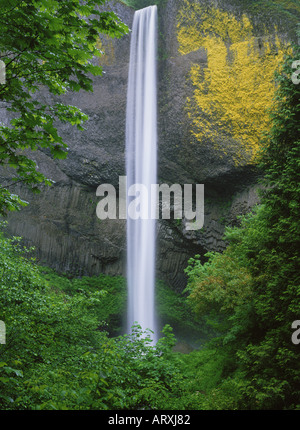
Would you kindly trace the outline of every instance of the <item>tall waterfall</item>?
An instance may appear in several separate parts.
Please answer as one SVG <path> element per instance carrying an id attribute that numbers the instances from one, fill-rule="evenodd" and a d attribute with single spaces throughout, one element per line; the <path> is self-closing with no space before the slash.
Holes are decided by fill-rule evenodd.
<path id="1" fill-rule="evenodd" d="M 152 338 L 155 343 L 156 339 L 155 308 L 154 304 L 155 284 L 155 259 L 156 225 L 155 220 L 150 217 L 151 209 L 148 204 L 147 193 L 138 191 L 146 188 L 150 196 L 150 184 L 156 184 L 157 170 L 157 115 L 156 62 L 157 40 L 157 6 L 151 6 L 135 12 L 132 31 L 127 99 L 126 132 L 126 153 L 127 197 L 127 272 L 128 294 L 128 331 L 131 332 L 131 326 L 136 322 L 141 325 L 143 330 L 149 329 L 155 332 Z M 129 217 L 129 211 L 130 203 L 134 205 L 133 198 L 129 196 L 135 194 L 135 201 L 140 200 L 136 212 L 140 211 L 140 217 Z M 151 198 L 151 205 L 155 204 L 155 200 Z"/>

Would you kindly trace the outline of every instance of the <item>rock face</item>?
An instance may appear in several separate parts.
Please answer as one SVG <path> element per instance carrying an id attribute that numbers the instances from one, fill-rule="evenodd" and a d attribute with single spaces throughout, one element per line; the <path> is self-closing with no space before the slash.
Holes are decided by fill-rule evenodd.
<path id="1" fill-rule="evenodd" d="M 266 27 L 262 25 L 263 17 L 240 7 L 240 3 L 235 1 L 208 2 L 168 0 L 159 10 L 158 96 L 159 162 L 159 183 L 176 184 L 205 184 L 205 227 L 197 231 L 186 231 L 184 221 L 159 220 L 157 231 L 157 277 L 164 280 L 180 291 L 185 285 L 184 269 L 190 256 L 212 250 L 222 250 L 225 246 L 222 238 L 226 224 L 236 224 L 236 216 L 246 212 L 259 201 L 256 192 L 259 173 L 255 166 L 256 154 L 260 144 L 260 133 L 268 128 L 267 109 L 270 105 L 274 89 L 271 74 L 281 59 L 289 38 L 287 21 L 276 13 Z M 54 161 L 43 151 L 32 155 L 40 170 L 56 181 L 54 186 L 43 188 L 40 195 L 32 195 L 21 187 L 15 190 L 31 204 L 19 212 L 9 214 L 8 233 L 23 236 L 28 244 L 35 246 L 38 259 L 60 271 L 73 273 L 77 275 L 105 273 L 113 275 L 126 274 L 126 226 L 124 220 L 99 220 L 96 216 L 96 188 L 102 183 L 109 183 L 118 188 L 119 176 L 125 175 L 125 128 L 127 83 L 130 43 L 130 34 L 119 40 L 100 38 L 105 53 L 100 62 L 105 74 L 94 79 L 94 93 L 65 94 L 63 102 L 78 106 L 90 116 L 83 133 L 68 126 L 60 126 L 59 130 L 70 149 L 66 160 Z M 112 1 L 108 4 L 131 29 L 134 11 L 119 1 Z M 3 169 L 0 173 L 3 181 L 9 175 Z M 47 94 L 43 93 L 41 97 L 50 98 Z"/>

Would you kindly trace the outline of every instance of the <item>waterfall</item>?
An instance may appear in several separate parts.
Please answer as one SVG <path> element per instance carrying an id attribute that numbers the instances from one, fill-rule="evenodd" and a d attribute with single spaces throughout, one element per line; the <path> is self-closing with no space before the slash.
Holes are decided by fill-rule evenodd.
<path id="1" fill-rule="evenodd" d="M 135 190 L 136 194 L 136 200 L 139 200 L 140 217 L 130 217 L 128 209 L 133 202 L 133 197 L 127 197 L 127 273 L 128 295 L 128 332 L 132 331 L 131 326 L 136 322 L 141 325 L 143 330 L 149 329 L 155 332 L 151 339 L 156 342 L 155 307 L 155 254 L 156 224 L 155 220 L 150 217 L 151 209 L 148 204 L 147 192 L 150 196 L 150 184 L 156 184 L 157 170 L 157 112 L 156 65 L 157 35 L 157 6 L 151 6 L 135 12 L 132 31 L 127 99 L 126 128 L 126 156 L 127 196 Z M 155 204 L 155 200 L 151 198 L 151 205 Z"/>

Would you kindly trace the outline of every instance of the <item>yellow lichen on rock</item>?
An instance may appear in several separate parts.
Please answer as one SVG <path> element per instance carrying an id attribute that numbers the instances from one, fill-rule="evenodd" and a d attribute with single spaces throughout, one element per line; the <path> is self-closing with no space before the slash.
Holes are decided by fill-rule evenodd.
<path id="1" fill-rule="evenodd" d="M 184 55 L 201 48 L 207 37 L 214 36 L 218 37 L 223 41 L 229 41 L 233 43 L 237 42 L 246 38 L 252 34 L 252 26 L 248 18 L 244 15 L 240 21 L 227 12 L 218 9 L 214 7 L 206 7 L 202 4 L 196 2 L 192 2 L 188 0 L 184 0 L 178 14 L 177 23 L 177 37 L 179 45 L 179 52 Z"/>
<path id="2" fill-rule="evenodd" d="M 210 141 L 219 154 L 230 155 L 236 165 L 255 162 L 263 134 L 268 131 L 270 125 L 268 112 L 272 105 L 274 90 L 274 72 L 281 62 L 289 46 L 277 36 L 274 28 L 275 36 L 267 35 L 261 38 L 254 37 L 252 24 L 247 16 L 243 15 L 239 20 L 232 14 L 213 7 L 205 8 L 202 4 L 185 0 L 179 12 L 178 19 L 177 34 L 179 45 L 179 52 L 184 55 L 202 48 L 206 49 L 207 57 L 207 64 L 203 67 L 196 63 L 191 66 L 190 77 L 194 90 L 193 96 L 187 99 L 186 107 L 192 126 L 191 132 L 199 142 Z"/>

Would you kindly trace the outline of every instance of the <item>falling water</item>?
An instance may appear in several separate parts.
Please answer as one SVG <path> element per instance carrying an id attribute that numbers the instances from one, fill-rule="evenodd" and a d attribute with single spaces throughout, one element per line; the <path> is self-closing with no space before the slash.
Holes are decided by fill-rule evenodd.
<path id="1" fill-rule="evenodd" d="M 126 156 L 127 190 L 134 184 L 143 184 L 149 191 L 150 197 L 150 184 L 156 184 L 157 167 L 157 146 L 156 75 L 157 23 L 157 6 L 151 6 L 135 12 L 132 32 L 127 100 L 126 137 Z M 143 214 L 140 219 L 133 219 L 127 215 L 127 271 L 128 293 L 128 332 L 136 321 L 144 330 L 149 329 L 155 332 L 152 338 L 155 343 L 156 334 L 154 297 L 155 283 L 155 245 L 156 229 L 155 221 L 149 217 L 151 209 L 145 199 L 146 193 L 137 193 L 135 197 L 140 196 L 140 204 Z M 126 210 L 132 202 L 132 198 L 128 197 Z M 151 199 L 151 204 L 157 203 Z"/>

